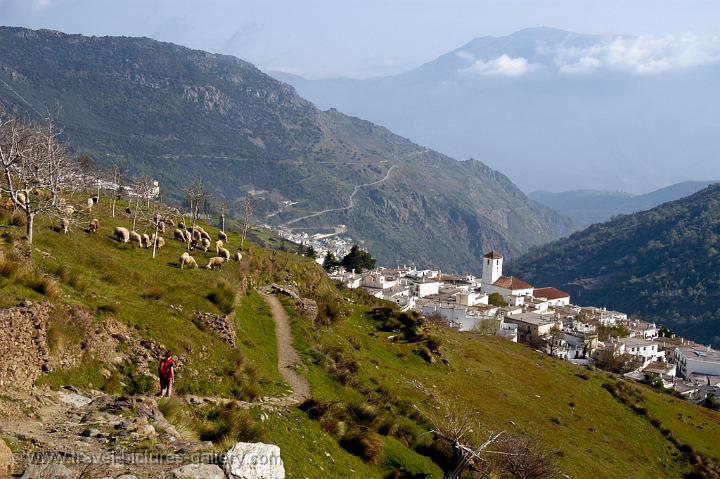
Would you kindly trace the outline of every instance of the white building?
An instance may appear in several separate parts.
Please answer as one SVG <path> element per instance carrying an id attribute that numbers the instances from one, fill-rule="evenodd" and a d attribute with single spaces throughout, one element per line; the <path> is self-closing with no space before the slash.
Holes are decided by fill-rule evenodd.
<path id="1" fill-rule="evenodd" d="M 544 288 L 535 288 L 533 292 L 534 299 L 541 298 L 547 301 L 549 305 L 553 307 L 566 306 L 570 305 L 570 295 L 567 293 L 552 287 L 546 287 Z"/>
<path id="2" fill-rule="evenodd" d="M 492 285 L 502 276 L 503 262 L 503 256 L 499 253 L 493 250 L 483 256 L 483 262 L 482 285 Z"/>
<path id="3" fill-rule="evenodd" d="M 675 349 L 675 356 L 678 367 L 678 374 L 686 378 L 693 374 L 700 374 L 716 376 L 720 376 L 720 351 L 716 351 L 709 348 L 699 347 L 680 347 Z"/>
<path id="4" fill-rule="evenodd" d="M 664 358 L 664 353 L 658 350 L 658 343 L 646 340 L 642 338 L 628 338 L 619 338 L 617 342 L 624 344 L 625 354 L 641 357 L 643 361 L 642 367 L 644 367 L 648 364 L 655 361 L 662 361 Z"/>

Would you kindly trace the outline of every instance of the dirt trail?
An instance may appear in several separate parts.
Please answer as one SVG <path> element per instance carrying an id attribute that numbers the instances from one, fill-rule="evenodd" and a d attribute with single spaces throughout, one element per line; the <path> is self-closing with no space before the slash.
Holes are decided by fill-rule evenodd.
<path id="1" fill-rule="evenodd" d="M 298 404 L 310 397 L 310 386 L 306 378 L 296 370 L 299 360 L 298 355 L 292 344 L 293 340 L 290 328 L 290 322 L 287 313 L 277 297 L 268 292 L 261 291 L 261 295 L 270 308 L 275 324 L 275 330 L 277 346 L 278 362 L 278 370 L 291 388 L 293 393 L 285 398 L 292 404 Z"/>

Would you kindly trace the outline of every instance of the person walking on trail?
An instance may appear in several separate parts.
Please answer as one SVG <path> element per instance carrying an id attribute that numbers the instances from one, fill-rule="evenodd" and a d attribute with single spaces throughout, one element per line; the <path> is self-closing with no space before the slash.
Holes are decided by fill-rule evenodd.
<path id="1" fill-rule="evenodd" d="M 172 389 L 174 381 L 174 365 L 171 351 L 166 351 L 160 363 L 158 373 L 160 380 L 160 397 L 169 397 L 172 393 Z"/>

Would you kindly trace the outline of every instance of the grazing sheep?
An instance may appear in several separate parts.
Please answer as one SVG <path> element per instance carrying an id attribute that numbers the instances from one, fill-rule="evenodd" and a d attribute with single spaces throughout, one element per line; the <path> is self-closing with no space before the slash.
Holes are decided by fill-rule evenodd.
<path id="1" fill-rule="evenodd" d="M 206 253 L 210 247 L 210 240 L 206 238 L 203 238 L 202 243 L 203 248 Z"/>
<path id="2" fill-rule="evenodd" d="M 230 253 L 227 249 L 223 248 L 219 248 L 218 252 L 218 256 L 223 258 L 229 261 L 230 259 Z"/>
<path id="3" fill-rule="evenodd" d="M 87 208 L 90 212 L 95 203 L 94 198 L 89 198 L 86 200 Z"/>
<path id="4" fill-rule="evenodd" d="M 237 251 L 235 257 L 235 259 L 239 262 L 241 261 L 242 257 L 242 255 L 240 251 Z"/>
<path id="5" fill-rule="evenodd" d="M 164 222 L 171 226 L 175 226 L 175 223 L 173 219 L 169 218 L 167 219 L 165 219 Z"/>
<path id="6" fill-rule="evenodd" d="M 198 244 L 198 240 L 193 239 L 193 240 L 190 241 L 190 250 L 193 250 L 197 248 Z"/>
<path id="7" fill-rule="evenodd" d="M 228 241 L 228 238 L 226 233 L 222 231 L 219 231 L 218 234 L 218 238 L 226 242 Z"/>
<path id="8" fill-rule="evenodd" d="M 60 227 L 63 233 L 63 234 L 67 235 L 68 233 L 70 222 L 68 218 L 61 218 L 60 223 Z"/>
<path id="9" fill-rule="evenodd" d="M 184 269 L 184 266 L 198 268 L 198 266 L 194 258 L 186 252 L 184 252 L 180 257 L 181 270 L 182 269 Z"/>
<path id="10" fill-rule="evenodd" d="M 141 245 L 144 245 L 146 249 L 149 249 L 151 247 L 151 243 L 150 236 L 147 234 L 145 233 L 141 235 L 142 242 Z"/>
<path id="11" fill-rule="evenodd" d="M 193 240 L 194 239 L 199 241 L 202 239 L 202 235 L 200 231 L 196 229 L 194 229 L 192 233 Z"/>
<path id="12" fill-rule="evenodd" d="M 99 229 L 99 220 L 96 218 L 92 220 L 89 225 L 89 229 L 90 233 L 96 233 Z"/>
<path id="13" fill-rule="evenodd" d="M 216 253 L 219 252 L 220 249 L 224 248 L 224 242 L 221 240 L 217 240 L 215 244 Z"/>
<path id="14" fill-rule="evenodd" d="M 156 247 L 158 250 L 162 248 L 165 244 L 165 241 L 163 237 L 158 236 L 157 239 Z M 155 244 L 156 240 L 155 235 L 153 234 L 150 240 L 151 244 Z"/>
<path id="15" fill-rule="evenodd" d="M 142 240 L 142 236 L 138 233 L 134 231 L 130 231 L 129 236 L 130 234 L 130 239 L 131 243 L 136 241 L 141 248 L 143 245 Z"/>
<path id="16" fill-rule="evenodd" d="M 158 224 L 158 228 L 157 228 L 160 233 L 165 233 L 165 225 L 166 225 L 164 221 L 160 221 Z"/>
<path id="17" fill-rule="evenodd" d="M 185 222 L 180 221 L 178 224 L 178 228 L 183 229 L 183 230 L 187 228 L 186 227 L 184 223 Z"/>
<path id="18" fill-rule="evenodd" d="M 120 241 L 124 243 L 128 243 L 130 240 L 130 233 L 126 228 L 122 227 L 116 227 L 114 231 L 114 237 Z"/>
<path id="19" fill-rule="evenodd" d="M 216 266 L 220 270 L 222 267 L 222 265 L 225 261 L 225 259 L 221 257 L 217 256 L 218 257 L 211 257 L 206 267 L 208 269 L 215 269 Z"/>
<path id="20" fill-rule="evenodd" d="M 178 228 L 179 229 L 175 229 L 174 234 L 174 238 L 182 241 L 185 242 L 185 236 L 184 231 Z"/>

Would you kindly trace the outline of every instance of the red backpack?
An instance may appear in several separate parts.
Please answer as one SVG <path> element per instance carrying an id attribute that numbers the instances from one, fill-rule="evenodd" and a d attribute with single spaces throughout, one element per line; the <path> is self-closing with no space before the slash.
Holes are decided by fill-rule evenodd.
<path id="1" fill-rule="evenodd" d="M 171 370 L 173 365 L 173 362 L 171 358 L 166 358 L 161 361 L 159 369 L 159 374 L 161 378 L 169 378 L 171 374 Z"/>

